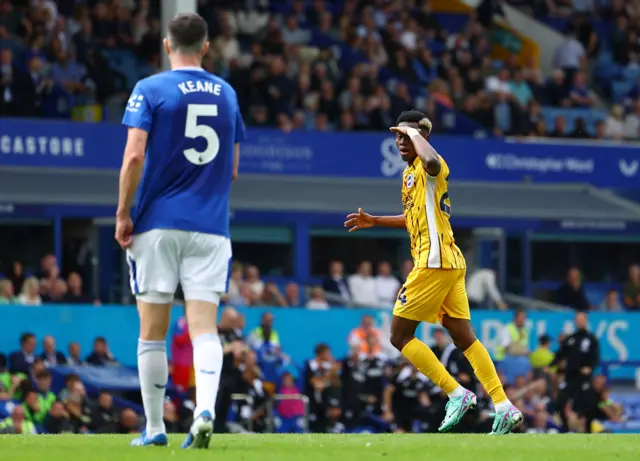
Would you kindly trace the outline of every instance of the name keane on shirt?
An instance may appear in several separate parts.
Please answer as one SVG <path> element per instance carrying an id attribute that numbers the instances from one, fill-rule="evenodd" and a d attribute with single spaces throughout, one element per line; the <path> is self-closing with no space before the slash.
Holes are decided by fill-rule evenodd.
<path id="1" fill-rule="evenodd" d="M 221 93 L 222 85 L 214 83 L 210 81 L 202 81 L 198 80 L 194 82 L 190 80 L 188 81 L 182 82 L 177 85 L 184 95 L 189 94 L 195 92 L 201 92 L 210 93 L 219 96 Z"/>
<path id="2" fill-rule="evenodd" d="M 85 139 L 81 137 L 40 136 L 18 136 L 2 135 L 0 138 L 0 154 L 5 155 L 39 155 L 48 156 L 83 157 L 85 154 L 84 149 Z"/>

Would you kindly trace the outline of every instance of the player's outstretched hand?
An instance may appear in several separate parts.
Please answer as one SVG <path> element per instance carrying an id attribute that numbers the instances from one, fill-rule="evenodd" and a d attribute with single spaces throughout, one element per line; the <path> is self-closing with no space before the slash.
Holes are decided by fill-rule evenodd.
<path id="1" fill-rule="evenodd" d="M 408 128 L 410 127 L 404 126 L 393 126 L 395 127 L 390 127 L 389 129 L 391 132 L 406 135 L 408 135 Z"/>
<path id="2" fill-rule="evenodd" d="M 122 249 L 128 249 L 132 244 L 133 240 L 132 236 L 133 228 L 133 223 L 130 217 L 116 217 L 116 225 L 115 238 L 118 243 Z"/>
<path id="3" fill-rule="evenodd" d="M 349 228 L 349 232 L 355 232 L 353 231 L 369 228 L 374 226 L 375 222 L 374 218 L 371 214 L 365 213 L 360 207 L 357 213 L 352 213 L 346 216 L 347 219 L 343 226 Z"/>

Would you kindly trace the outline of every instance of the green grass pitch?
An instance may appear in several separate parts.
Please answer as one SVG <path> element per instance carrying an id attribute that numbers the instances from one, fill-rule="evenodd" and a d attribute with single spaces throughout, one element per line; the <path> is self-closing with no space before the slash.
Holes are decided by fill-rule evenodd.
<path id="1" fill-rule="evenodd" d="M 518 435 L 500 436 L 452 435 L 215 435 L 209 450 L 180 450 L 181 436 L 171 436 L 169 447 L 131 447 L 127 445 L 133 437 L 118 435 L 0 436 L 0 459 L 8 461 L 160 461 L 197 460 L 242 461 L 425 461 L 621 461 L 640 461 L 640 436 L 635 435 Z"/>

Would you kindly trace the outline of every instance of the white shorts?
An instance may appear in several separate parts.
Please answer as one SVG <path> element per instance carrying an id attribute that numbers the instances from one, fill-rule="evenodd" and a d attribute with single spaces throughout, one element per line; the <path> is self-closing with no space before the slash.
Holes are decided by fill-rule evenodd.
<path id="1" fill-rule="evenodd" d="M 126 252 L 130 273 L 130 282 L 132 293 L 140 300 L 155 303 L 171 303 L 179 283 L 180 283 L 186 300 L 199 300 L 219 304 L 220 296 L 227 291 L 232 255 L 231 243 L 228 238 L 216 235 L 168 229 L 155 229 L 133 236 L 133 245 Z"/>

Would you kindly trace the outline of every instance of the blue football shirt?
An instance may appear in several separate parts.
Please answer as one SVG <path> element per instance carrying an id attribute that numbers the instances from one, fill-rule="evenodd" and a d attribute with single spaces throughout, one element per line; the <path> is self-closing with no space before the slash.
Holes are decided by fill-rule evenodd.
<path id="1" fill-rule="evenodd" d="M 235 144 L 246 139 L 246 134 L 235 91 L 225 80 L 196 67 L 177 69 L 152 76 L 138 82 L 128 102 L 122 124 L 149 132 L 144 169 L 132 215 L 135 234 L 155 229 L 173 229 L 206 233 L 229 237 L 229 199 L 233 169 Z"/>

